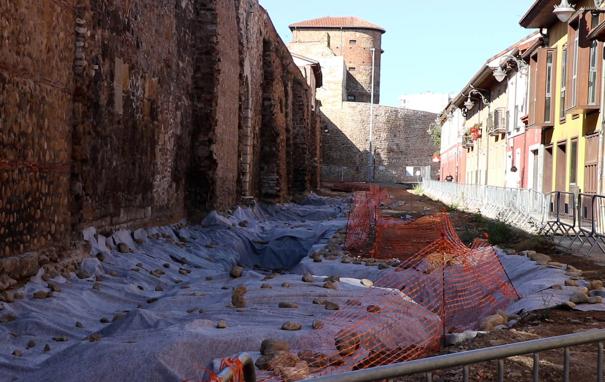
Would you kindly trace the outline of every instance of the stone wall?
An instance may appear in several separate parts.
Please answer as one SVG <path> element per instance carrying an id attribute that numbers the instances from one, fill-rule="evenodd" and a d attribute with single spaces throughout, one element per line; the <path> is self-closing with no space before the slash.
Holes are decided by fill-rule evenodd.
<path id="1" fill-rule="evenodd" d="M 335 55 L 343 57 L 347 72 L 345 101 L 350 96 L 355 98 L 355 102 L 370 102 L 372 86 L 372 54 L 371 49 L 375 48 L 375 64 L 374 101 L 377 105 L 380 101 L 380 94 L 382 50 L 382 32 L 377 30 L 357 29 L 346 29 L 338 30 L 305 28 L 293 30 L 293 38 L 290 47 L 299 46 L 300 54 L 304 55 L 305 46 L 321 45 L 330 49 Z M 310 53 L 309 57 L 317 58 L 317 53 Z"/>
<path id="2" fill-rule="evenodd" d="M 432 155 L 439 150 L 433 143 L 427 131 L 438 115 L 430 113 L 378 105 L 374 105 L 374 119 L 373 140 L 375 161 L 374 166 L 375 181 L 389 183 L 410 181 L 410 177 L 406 175 L 406 167 L 423 167 L 432 165 Z M 341 108 L 322 108 L 322 181 L 366 181 L 368 177 L 370 104 L 362 103 L 344 102 Z"/>
<path id="3" fill-rule="evenodd" d="M 307 192 L 319 167 L 317 117 L 314 111 L 315 100 L 268 16 L 257 0 L 160 0 L 152 2 L 141 0 L 25 0 L 0 3 L 0 25 L 4 37 L 0 41 L 0 274 L 17 279 L 27 277 L 41 266 L 83 256 L 87 252 L 79 247 L 81 229 L 94 225 L 100 233 L 123 227 L 164 224 L 189 218 L 195 221 L 212 209 L 226 210 L 243 199 L 263 197 L 281 202 L 296 192 Z M 310 159 L 303 165 L 300 158 Z"/>

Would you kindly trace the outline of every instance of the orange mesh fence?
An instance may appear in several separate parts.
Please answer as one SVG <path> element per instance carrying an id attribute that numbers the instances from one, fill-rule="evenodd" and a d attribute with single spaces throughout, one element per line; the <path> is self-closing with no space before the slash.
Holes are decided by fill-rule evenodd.
<path id="1" fill-rule="evenodd" d="M 378 207 L 388 196 L 381 190 L 372 188 L 368 191 L 355 194 L 347 232 L 347 248 L 371 247 L 369 254 L 381 259 L 399 259 L 401 265 L 386 272 L 373 284 L 379 288 L 353 289 L 350 296 L 329 299 L 339 304 L 339 309 L 322 319 L 323 327 L 318 330 L 306 331 L 290 343 L 292 350 L 308 369 L 315 376 L 385 365 L 425 357 L 439 351 L 443 334 L 477 328 L 482 319 L 506 307 L 518 298 L 517 292 L 511 283 L 495 251 L 484 238 L 476 240 L 470 248 L 462 243 L 446 213 L 425 217 L 410 223 L 382 216 Z M 280 370 L 259 372 L 259 381 L 288 379 Z M 369 232 L 375 228 L 375 237 Z"/>

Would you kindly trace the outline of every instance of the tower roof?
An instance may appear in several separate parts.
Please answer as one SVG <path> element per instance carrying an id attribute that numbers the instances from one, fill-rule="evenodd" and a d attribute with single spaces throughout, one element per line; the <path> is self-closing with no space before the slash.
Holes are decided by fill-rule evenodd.
<path id="1" fill-rule="evenodd" d="M 323 18 L 312 19 L 294 23 L 289 26 L 291 30 L 298 29 L 367 29 L 379 31 L 383 33 L 387 32 L 384 28 L 357 17 L 321 17 Z"/>

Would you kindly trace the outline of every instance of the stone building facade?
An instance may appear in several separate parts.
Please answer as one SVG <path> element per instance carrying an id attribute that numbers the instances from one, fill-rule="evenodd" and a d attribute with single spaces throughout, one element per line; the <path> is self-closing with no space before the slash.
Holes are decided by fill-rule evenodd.
<path id="1" fill-rule="evenodd" d="M 380 93 L 380 79 L 382 56 L 382 36 L 385 32 L 383 28 L 355 17 L 326 17 L 292 24 L 293 39 L 287 46 L 292 53 L 308 57 L 318 61 L 322 67 L 323 85 L 317 91 L 317 99 L 321 102 L 322 166 L 322 181 L 367 181 L 371 170 L 375 181 L 396 183 L 413 181 L 418 167 L 433 165 L 432 158 L 438 150 L 427 132 L 438 116 L 433 113 L 379 105 Z M 376 48 L 374 120 L 373 125 L 373 165 L 370 170 L 369 142 L 371 75 L 371 48 Z"/>
<path id="2" fill-rule="evenodd" d="M 375 58 L 374 102 L 378 104 L 380 100 L 380 72 L 382 56 L 382 36 L 386 31 L 379 26 L 355 17 L 325 17 L 317 19 L 309 20 L 289 25 L 293 35 L 292 44 L 312 44 L 320 43 L 330 49 L 334 54 L 343 58 L 347 69 L 346 94 L 345 100 L 353 102 L 370 102 L 372 87 L 372 49 L 375 49 Z"/>
<path id="3" fill-rule="evenodd" d="M 86 252 L 79 247 L 81 229 L 94 225 L 100 233 L 118 228 L 171 223 L 186 218 L 195 221 L 212 209 L 225 210 L 243 200 L 258 198 L 280 202 L 317 184 L 319 132 L 313 92 L 278 35 L 266 11 L 254 0 L 157 1 L 27 0 L 0 4 L 0 116 L 0 276 L 0 288 L 8 277 L 17 280 L 32 275 L 40 267 L 63 262 L 68 267 Z"/>

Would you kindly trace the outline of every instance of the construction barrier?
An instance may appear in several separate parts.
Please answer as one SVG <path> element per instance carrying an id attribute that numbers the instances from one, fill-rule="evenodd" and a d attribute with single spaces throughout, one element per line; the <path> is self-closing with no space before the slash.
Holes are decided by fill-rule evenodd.
<path id="1" fill-rule="evenodd" d="M 470 248 L 461 242 L 447 213 L 442 213 L 407 222 L 400 219 L 381 216 L 381 205 L 388 202 L 388 193 L 373 186 L 369 191 L 355 193 L 350 215 L 346 243 L 349 249 L 366 250 L 366 261 L 384 265 L 386 259 L 395 259 L 399 265 L 385 271 L 382 277 L 374 281 L 375 288 L 355 290 L 353 295 L 345 301 L 337 301 L 339 306 L 332 314 L 323 319 L 322 327 L 317 330 L 307 331 L 290 344 L 291 350 L 302 362 L 285 369 L 259 372 L 259 381 L 288 380 L 283 370 L 296 373 L 296 368 L 305 368 L 304 373 L 317 376 L 362 369 L 422 358 L 439 352 L 444 334 L 478 328 L 481 320 L 508 306 L 519 298 L 495 251 L 484 238 L 477 239 Z M 316 304 L 328 303 L 317 298 Z"/>

